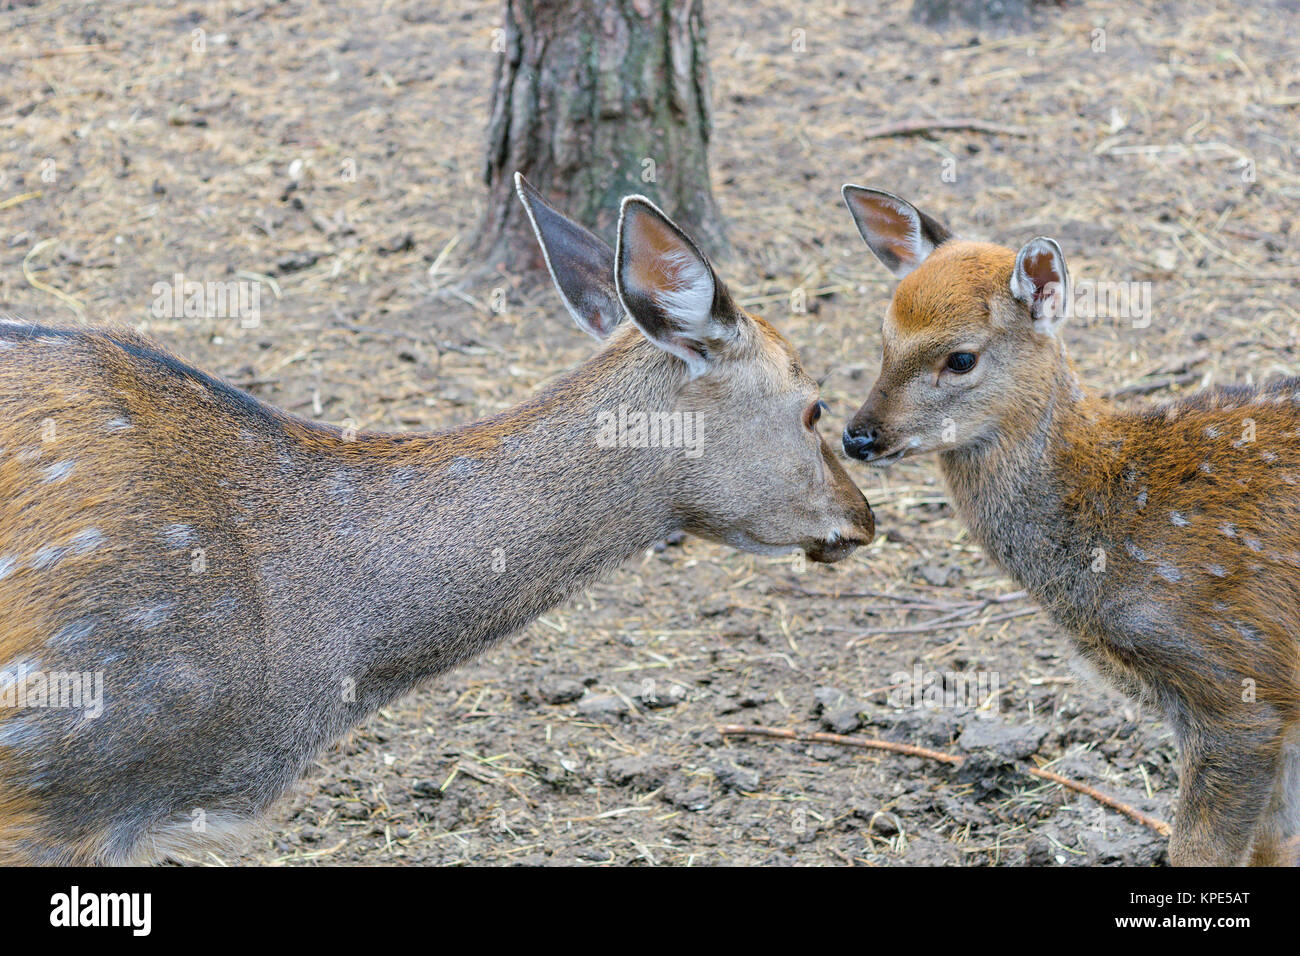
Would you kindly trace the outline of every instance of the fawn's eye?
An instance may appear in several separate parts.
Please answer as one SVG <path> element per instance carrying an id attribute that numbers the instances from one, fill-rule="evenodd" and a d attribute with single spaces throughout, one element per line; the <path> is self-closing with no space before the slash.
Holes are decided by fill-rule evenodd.
<path id="1" fill-rule="evenodd" d="M 977 361 L 977 355 L 969 352 L 956 352 L 949 355 L 946 362 L 946 368 L 951 371 L 957 374 L 963 374 L 973 369 Z"/>
<path id="2" fill-rule="evenodd" d="M 828 411 L 829 408 L 824 401 L 818 400 L 810 405 L 805 409 L 803 418 L 805 427 L 810 430 L 814 428 L 819 420 L 823 411 Z"/>

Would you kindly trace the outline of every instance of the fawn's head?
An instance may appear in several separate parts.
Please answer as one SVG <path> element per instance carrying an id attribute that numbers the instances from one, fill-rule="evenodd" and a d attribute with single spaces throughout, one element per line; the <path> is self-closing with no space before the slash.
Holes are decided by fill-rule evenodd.
<path id="1" fill-rule="evenodd" d="M 664 458 L 661 475 L 669 506 L 684 531 L 749 551 L 772 554 L 802 547 L 813 560 L 836 561 L 874 537 L 874 518 L 868 503 L 816 431 L 823 407 L 816 383 L 804 372 L 791 345 L 767 323 L 736 305 L 695 243 L 649 200 L 635 195 L 623 200 L 616 252 L 596 236 L 550 207 L 530 185 L 517 175 L 517 185 L 559 294 L 578 325 L 598 339 L 608 339 L 626 315 L 636 327 L 618 334 L 642 337 L 663 353 L 662 367 L 672 379 L 670 407 L 626 410 L 636 421 L 688 422 L 697 447 Z M 646 374 L 634 368 L 616 367 L 614 374 Z"/>
<path id="2" fill-rule="evenodd" d="M 901 280 L 884 317 L 882 371 L 866 401 L 845 428 L 843 440 L 847 454 L 881 468 L 909 455 L 971 447 L 998 437 L 1013 423 L 1029 425 L 1047 400 L 1065 357 L 1056 333 L 1066 314 L 1069 278 L 1061 251 L 1055 240 L 1041 237 L 1030 240 L 1017 252 L 1000 246 L 954 239 L 946 228 L 907 202 L 886 192 L 845 185 L 844 197 L 864 239 L 880 261 Z"/>

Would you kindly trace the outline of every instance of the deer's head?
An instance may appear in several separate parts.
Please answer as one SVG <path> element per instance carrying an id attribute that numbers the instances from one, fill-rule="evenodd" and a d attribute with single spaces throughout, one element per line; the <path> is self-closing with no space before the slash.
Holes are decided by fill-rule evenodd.
<path id="1" fill-rule="evenodd" d="M 901 280 L 884 317 L 881 373 L 867 399 L 845 428 L 843 442 L 847 454 L 881 468 L 906 456 L 975 446 L 1036 422 L 1065 361 L 1057 332 L 1068 305 L 1068 275 L 1061 250 L 1052 238 L 1032 238 L 1018 252 L 1000 246 L 956 239 L 940 224 L 905 200 L 883 191 L 845 185 L 844 197 L 863 237 L 878 259 Z"/>
<path id="2" fill-rule="evenodd" d="M 874 536 L 874 518 L 868 503 L 817 432 L 823 406 L 816 383 L 804 371 L 792 346 L 770 324 L 737 306 L 697 245 L 648 199 L 634 195 L 623 200 L 616 250 L 548 205 L 520 176 L 516 182 L 561 298 L 579 326 L 602 341 L 612 335 L 642 337 L 663 356 L 657 366 L 673 378 L 666 407 L 628 410 L 658 418 L 670 428 L 687 423 L 698 446 L 661 459 L 668 504 L 683 530 L 748 551 L 773 554 L 802 547 L 813 560 L 837 561 Z M 635 328 L 615 331 L 626 316 Z"/>

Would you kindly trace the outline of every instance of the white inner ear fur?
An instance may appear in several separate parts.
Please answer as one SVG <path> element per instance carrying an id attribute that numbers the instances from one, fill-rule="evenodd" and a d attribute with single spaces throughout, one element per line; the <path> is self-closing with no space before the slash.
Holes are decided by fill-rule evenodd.
<path id="1" fill-rule="evenodd" d="M 663 255 L 662 262 L 667 281 L 663 287 L 654 291 L 653 297 L 664 311 L 687 335 L 703 337 L 708 331 L 715 289 L 713 279 L 708 266 L 686 250 L 674 250 Z"/>
<path id="2" fill-rule="evenodd" d="M 691 342 L 702 342 L 714 337 L 712 308 L 715 292 L 714 279 L 708 266 L 688 250 L 680 249 L 661 254 L 661 263 L 666 282 L 650 294 L 678 331 L 656 341 L 660 347 L 679 358 L 687 365 L 691 378 L 698 377 L 706 372 L 709 364 L 702 354 L 692 346 Z"/>
<path id="3" fill-rule="evenodd" d="M 1039 236 L 1024 245 L 1019 252 L 1009 285 L 1013 296 L 1028 304 L 1035 331 L 1052 335 L 1069 314 L 1068 274 L 1060 248 L 1055 241 Z M 1049 259 L 1048 278 L 1041 288 L 1029 273 L 1027 263 L 1044 257 Z"/>
<path id="4" fill-rule="evenodd" d="M 923 237 L 920 218 L 916 210 L 910 206 L 881 196 L 881 203 L 892 209 L 897 217 L 907 227 L 907 232 L 900 240 L 901 263 L 900 268 L 905 268 L 910 272 L 918 266 L 933 252 L 934 246 Z"/>

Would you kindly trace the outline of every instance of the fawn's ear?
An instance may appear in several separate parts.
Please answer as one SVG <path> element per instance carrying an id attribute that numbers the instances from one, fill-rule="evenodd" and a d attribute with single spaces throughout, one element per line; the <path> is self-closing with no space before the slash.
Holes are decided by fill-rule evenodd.
<path id="1" fill-rule="evenodd" d="M 896 277 L 901 279 L 921 264 L 938 245 L 951 238 L 951 233 L 943 226 L 905 200 L 884 191 L 847 184 L 841 189 L 844 199 L 862 236 L 876 256 Z"/>
<path id="2" fill-rule="evenodd" d="M 1068 316 L 1070 294 L 1068 272 L 1061 249 L 1052 238 L 1038 237 L 1029 241 L 1019 250 L 1010 282 L 1010 288 L 1013 295 L 1027 306 L 1034 328 L 1041 333 L 1052 334 Z"/>
<path id="3" fill-rule="evenodd" d="M 628 196 L 622 202 L 616 257 L 615 277 L 620 298 L 632 319 L 652 343 L 685 362 L 694 378 L 708 369 L 713 351 L 735 338 L 741 316 L 704 255 L 690 238 L 650 201 L 643 196 Z"/>
<path id="4" fill-rule="evenodd" d="M 624 311 L 618 297 L 614 281 L 614 253 L 608 244 L 546 203 L 537 190 L 516 171 L 515 186 L 541 248 L 549 272 L 562 300 L 579 327 L 598 339 L 605 340 L 623 318 Z"/>

